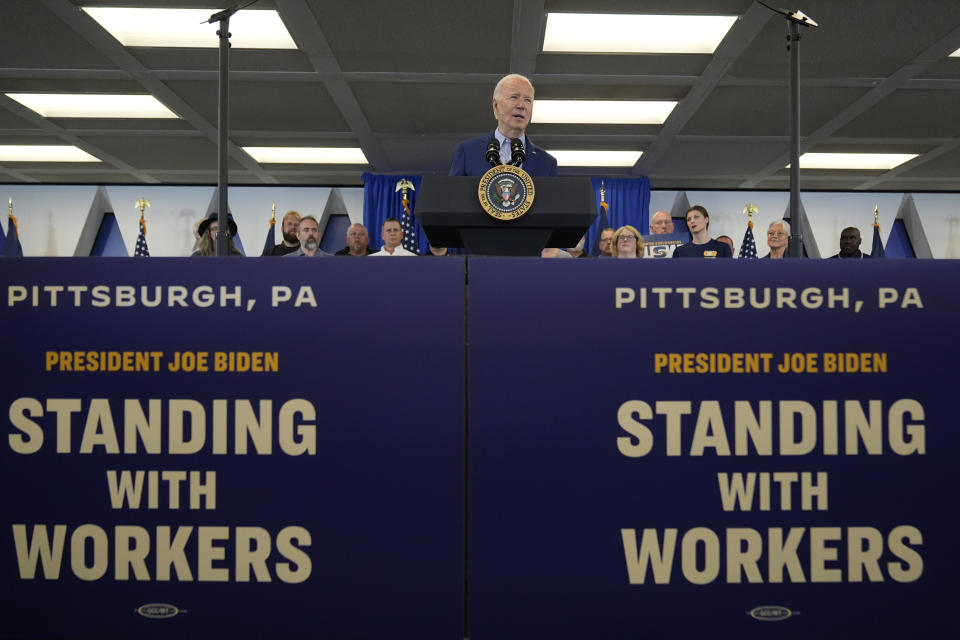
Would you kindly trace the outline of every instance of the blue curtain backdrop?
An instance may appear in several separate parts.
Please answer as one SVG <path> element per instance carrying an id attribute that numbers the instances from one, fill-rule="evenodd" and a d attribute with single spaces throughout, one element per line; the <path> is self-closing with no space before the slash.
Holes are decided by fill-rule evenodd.
<path id="1" fill-rule="evenodd" d="M 599 253 L 598 246 L 599 236 L 604 226 L 615 228 L 628 224 L 634 226 L 642 234 L 649 234 L 650 181 L 646 176 L 637 178 L 593 178 L 592 182 L 598 214 L 598 218 L 588 231 L 584 247 L 595 255 Z M 604 212 L 600 206 L 600 196 L 601 180 L 605 187 L 605 201 L 609 206 L 606 212 L 607 221 L 604 225 Z"/>
<path id="2" fill-rule="evenodd" d="M 421 254 L 428 252 L 428 241 L 414 215 L 418 194 L 421 184 L 421 176 L 387 175 L 379 175 L 367 172 L 363 174 L 364 188 L 363 220 L 371 239 L 371 246 L 378 251 L 382 248 L 381 228 L 384 221 L 391 216 L 401 221 L 404 212 L 401 192 L 396 191 L 396 185 L 401 179 L 406 179 L 413 183 L 415 190 L 408 192 L 413 225 L 418 235 L 418 242 Z"/>

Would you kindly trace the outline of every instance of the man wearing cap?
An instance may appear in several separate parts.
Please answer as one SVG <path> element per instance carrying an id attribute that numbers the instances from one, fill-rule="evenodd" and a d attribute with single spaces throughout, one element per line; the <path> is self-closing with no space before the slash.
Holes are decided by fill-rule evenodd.
<path id="1" fill-rule="evenodd" d="M 302 216 L 299 221 L 297 235 L 299 242 L 299 246 L 298 250 L 283 257 L 329 257 L 332 255 L 323 251 L 319 248 L 321 237 L 318 221 L 312 216 Z"/>

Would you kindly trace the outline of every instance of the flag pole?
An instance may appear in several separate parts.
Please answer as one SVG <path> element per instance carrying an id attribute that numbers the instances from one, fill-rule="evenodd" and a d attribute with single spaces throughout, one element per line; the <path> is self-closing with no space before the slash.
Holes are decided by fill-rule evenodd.
<path id="1" fill-rule="evenodd" d="M 803 240 L 799 222 L 800 196 L 800 169 L 799 165 L 800 133 L 799 72 L 799 61 L 800 25 L 807 27 L 819 27 L 818 23 L 798 9 L 794 10 L 775 8 L 761 0 L 757 0 L 760 4 L 785 17 L 788 23 L 787 49 L 790 53 L 790 148 L 790 190 L 789 213 L 792 235 L 789 240 L 789 257 L 798 258 L 803 256 L 802 246 Z"/>

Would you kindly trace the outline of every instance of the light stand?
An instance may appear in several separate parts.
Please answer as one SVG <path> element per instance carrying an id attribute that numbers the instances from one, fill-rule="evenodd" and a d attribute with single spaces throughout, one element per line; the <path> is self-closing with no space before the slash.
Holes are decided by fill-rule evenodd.
<path id="1" fill-rule="evenodd" d="M 228 224 L 228 157 L 227 152 L 229 121 L 228 84 L 230 36 L 229 29 L 229 21 L 231 16 L 241 9 L 254 3 L 246 2 L 218 12 L 210 16 L 206 23 L 219 22 L 219 71 L 218 126 L 218 231 L 216 239 L 216 253 L 217 257 L 229 255 L 229 244 L 230 230 Z"/>
<path id="2" fill-rule="evenodd" d="M 800 130 L 799 79 L 799 43 L 800 39 L 799 26 L 818 27 L 818 23 L 799 10 L 778 9 L 758 0 L 760 4 L 785 17 L 789 23 L 788 50 L 791 54 L 790 65 L 790 191 L 789 214 L 792 233 L 789 244 L 790 258 L 803 257 L 803 239 L 799 221 L 800 195 L 800 173 L 799 164 Z"/>

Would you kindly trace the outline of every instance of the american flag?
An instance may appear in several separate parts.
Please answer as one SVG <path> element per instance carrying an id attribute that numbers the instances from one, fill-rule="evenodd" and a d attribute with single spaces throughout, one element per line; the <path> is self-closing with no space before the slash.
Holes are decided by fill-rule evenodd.
<path id="1" fill-rule="evenodd" d="M 753 225 L 752 221 L 748 223 L 748 227 L 745 233 L 738 256 L 739 259 L 747 258 L 748 259 L 756 259 L 758 258 L 756 245 L 752 229 Z"/>
<path id="2" fill-rule="evenodd" d="M 403 234 L 402 247 L 407 250 L 419 255 L 420 251 L 419 252 L 418 232 L 412 218 L 411 213 L 403 212 L 401 223 Z"/>
<path id="3" fill-rule="evenodd" d="M 145 222 L 143 215 L 141 215 L 139 222 L 140 231 L 136 243 L 135 252 L 134 257 L 150 257 L 145 237 L 146 233 Z"/>

